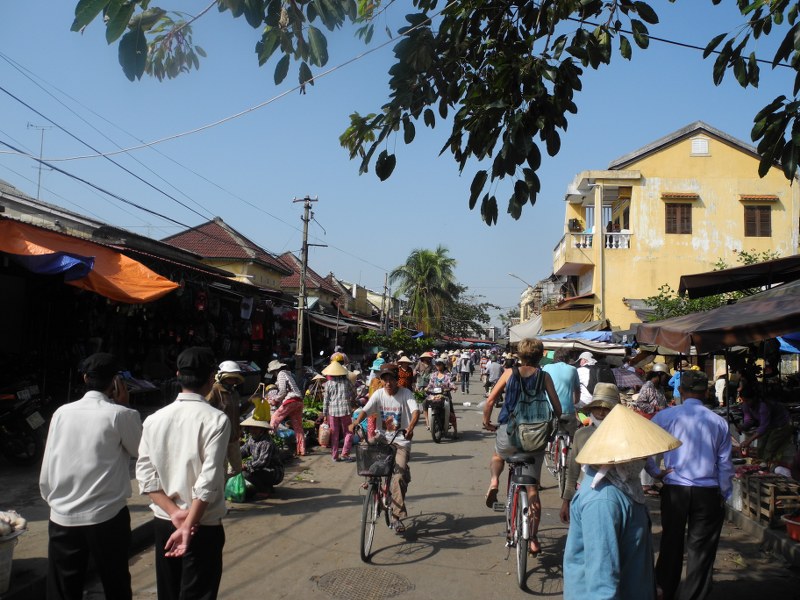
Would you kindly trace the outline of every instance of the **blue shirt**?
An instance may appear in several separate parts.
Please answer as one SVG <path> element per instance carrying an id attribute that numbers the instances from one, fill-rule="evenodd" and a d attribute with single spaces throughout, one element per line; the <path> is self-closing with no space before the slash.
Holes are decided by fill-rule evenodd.
<path id="1" fill-rule="evenodd" d="M 596 472 L 590 468 L 584 483 L 573 498 L 570 507 L 570 523 L 563 561 L 564 585 L 563 599 L 568 600 L 652 600 L 655 596 L 654 556 L 649 514 L 645 505 L 636 503 L 608 481 L 603 480 L 593 490 L 589 483 Z"/>
<path id="2" fill-rule="evenodd" d="M 688 397 L 683 404 L 660 411 L 653 417 L 652 422 L 658 425 L 682 442 L 681 446 L 664 454 L 664 464 L 666 469 L 674 469 L 664 479 L 664 483 L 672 485 L 704 487 L 719 487 L 721 493 L 727 500 L 732 492 L 732 484 L 733 468 L 731 460 L 731 442 L 728 424 L 725 419 L 703 406 L 700 400 Z M 650 457 L 647 462 L 646 471 L 653 476 L 660 473 L 654 458 Z"/>
<path id="3" fill-rule="evenodd" d="M 575 367 L 563 362 L 547 364 L 542 368 L 545 372 L 549 373 L 553 381 L 556 392 L 561 404 L 562 411 L 562 415 L 575 414 L 574 393 L 581 388 L 577 370 Z"/>
<path id="4" fill-rule="evenodd" d="M 680 387 L 681 371 L 677 371 L 668 381 L 668 385 L 673 387 L 673 398 L 680 399 L 680 393 L 679 389 Z"/>

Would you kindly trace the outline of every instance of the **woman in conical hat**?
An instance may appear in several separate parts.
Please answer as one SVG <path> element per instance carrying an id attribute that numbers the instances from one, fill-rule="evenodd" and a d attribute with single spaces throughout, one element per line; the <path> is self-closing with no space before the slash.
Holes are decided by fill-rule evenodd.
<path id="1" fill-rule="evenodd" d="M 577 455 L 575 460 L 582 465 L 586 475 L 570 506 L 570 525 L 563 562 L 565 600 L 574 600 L 599 597 L 638 600 L 654 600 L 656 596 L 653 547 L 649 514 L 638 476 L 647 457 L 669 451 L 680 446 L 681 442 L 661 428 L 622 405 L 615 405 Z"/>
<path id="2" fill-rule="evenodd" d="M 577 484 L 581 474 L 581 467 L 574 459 L 611 410 L 620 403 L 619 391 L 616 385 L 599 381 L 595 386 L 591 402 L 583 407 L 582 411 L 589 415 L 589 425 L 578 429 L 573 438 L 565 473 L 566 482 L 562 498 L 562 505 L 560 513 L 561 520 L 565 523 L 569 523 L 569 505 L 576 492 Z"/>

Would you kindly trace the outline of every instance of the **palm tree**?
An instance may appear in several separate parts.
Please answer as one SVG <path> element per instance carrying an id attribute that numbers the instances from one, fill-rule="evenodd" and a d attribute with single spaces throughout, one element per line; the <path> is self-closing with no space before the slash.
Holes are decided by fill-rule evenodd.
<path id="1" fill-rule="evenodd" d="M 440 245 L 434 251 L 427 249 L 416 249 L 411 252 L 404 265 L 395 268 L 389 275 L 391 283 L 399 282 L 397 294 L 407 297 L 410 315 L 417 328 L 427 334 L 438 330 L 443 310 L 447 304 L 453 302 L 458 293 L 458 287 L 455 282 L 454 269 L 457 261 L 448 255 L 448 249 Z"/>

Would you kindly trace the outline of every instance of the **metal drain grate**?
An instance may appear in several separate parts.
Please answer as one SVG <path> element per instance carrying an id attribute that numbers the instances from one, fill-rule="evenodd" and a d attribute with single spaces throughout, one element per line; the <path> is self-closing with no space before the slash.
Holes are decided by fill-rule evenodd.
<path id="1" fill-rule="evenodd" d="M 315 578 L 318 588 L 336 598 L 351 600 L 380 600 L 393 597 L 413 589 L 413 584 L 406 578 L 389 571 L 377 568 L 352 568 L 334 571 Z"/>

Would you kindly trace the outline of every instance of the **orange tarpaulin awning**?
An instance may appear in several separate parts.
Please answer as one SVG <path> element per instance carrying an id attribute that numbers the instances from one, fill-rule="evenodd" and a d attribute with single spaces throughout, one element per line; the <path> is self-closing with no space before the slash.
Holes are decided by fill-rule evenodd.
<path id="1" fill-rule="evenodd" d="M 78 263 L 78 278 L 70 278 L 65 274 L 65 283 L 94 292 L 112 300 L 127 303 L 141 303 L 154 301 L 180 286 L 149 269 L 142 264 L 110 248 L 72 236 L 17 222 L 3 219 L 0 223 L 0 251 L 22 258 L 21 263 L 26 266 L 25 258 L 38 257 L 45 258 L 49 255 L 63 255 Z"/>

